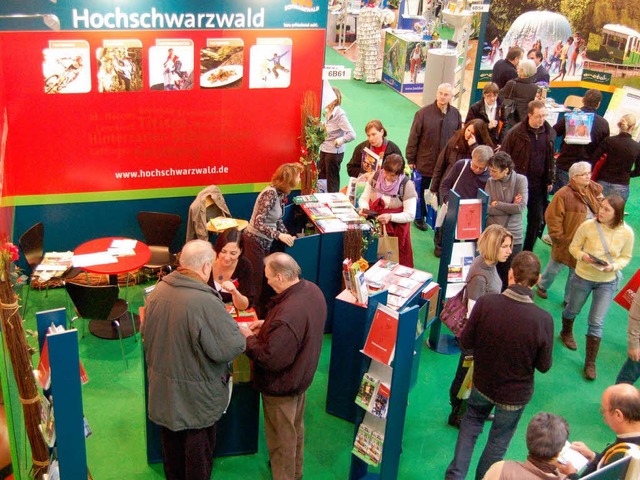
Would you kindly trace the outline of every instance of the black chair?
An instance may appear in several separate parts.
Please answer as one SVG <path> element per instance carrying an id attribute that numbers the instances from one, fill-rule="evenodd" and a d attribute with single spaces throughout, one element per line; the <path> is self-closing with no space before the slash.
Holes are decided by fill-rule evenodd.
<path id="1" fill-rule="evenodd" d="M 22 317 L 25 318 L 27 311 L 28 300 L 32 282 L 36 268 L 41 262 L 44 256 L 44 225 L 40 221 L 28 229 L 19 239 L 19 245 L 24 256 L 31 271 L 29 277 L 29 282 L 26 286 L 27 290 L 23 306 Z"/>
<path id="2" fill-rule="evenodd" d="M 71 325 L 78 319 L 90 320 L 89 329 L 92 334 L 102 339 L 119 339 L 125 365 L 128 369 L 128 364 L 124 352 L 123 337 L 135 335 L 137 331 L 134 318 L 128 310 L 128 304 L 125 300 L 118 298 L 119 290 L 117 285 L 95 286 L 66 282 L 65 288 L 75 307 L 77 315 L 71 319 Z M 82 339 L 85 335 L 85 329 L 84 322 L 82 322 Z"/>
<path id="3" fill-rule="evenodd" d="M 44 258 L 44 226 L 42 222 L 38 222 L 28 229 L 19 239 L 19 245 L 31 270 L 29 278 L 29 285 L 27 285 L 27 291 L 24 302 L 22 315 L 24 319 L 27 312 L 29 294 L 31 289 L 31 283 L 36 276 L 34 275 L 39 264 L 41 264 Z M 51 280 L 59 280 L 72 277 L 79 274 L 83 271 L 78 268 L 71 268 L 62 275 L 53 277 L 49 280 L 43 282 L 46 290 L 46 296 L 48 296 L 48 290 Z"/>
<path id="4" fill-rule="evenodd" d="M 138 213 L 137 219 L 146 242 L 151 251 L 151 258 L 145 267 L 154 270 L 160 270 L 168 266 L 170 267 L 175 264 L 175 255 L 171 253 L 170 247 L 174 240 L 181 223 L 181 215 L 165 213 L 143 211 Z"/>

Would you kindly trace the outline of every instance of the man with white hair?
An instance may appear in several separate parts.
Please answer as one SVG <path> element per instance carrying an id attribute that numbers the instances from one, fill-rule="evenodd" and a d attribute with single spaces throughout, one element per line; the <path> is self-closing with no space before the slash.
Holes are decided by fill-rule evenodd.
<path id="1" fill-rule="evenodd" d="M 411 128 L 405 153 L 407 162 L 410 167 L 418 170 L 422 177 L 418 198 L 420 199 L 420 212 L 416 214 L 415 224 L 417 228 L 424 231 L 428 228 L 425 221 L 426 213 L 426 207 L 424 199 L 424 192 L 429 188 L 439 153 L 446 145 L 449 140 L 457 130 L 461 128 L 462 122 L 460 112 L 454 107 L 450 103 L 453 98 L 453 86 L 448 83 L 443 83 L 437 87 L 436 100 L 432 103 L 422 108 L 416 112 Z"/>
<path id="2" fill-rule="evenodd" d="M 291 256 L 278 252 L 264 258 L 266 279 L 277 294 L 272 298 L 266 319 L 252 322 L 249 330 L 241 330 L 246 338 L 246 354 L 253 362 L 253 385 L 262 395 L 265 435 L 269 453 L 271 472 L 274 480 L 291 480 L 303 478 L 304 440 L 304 416 L 306 392 L 312 381 L 317 368 L 321 350 L 327 311 L 326 301 L 322 292 L 317 285 L 300 278 L 301 268 Z"/>
<path id="3" fill-rule="evenodd" d="M 144 349 L 149 381 L 149 419 L 160 426 L 166 479 L 208 480 L 211 476 L 216 438 L 217 422 L 228 406 L 230 381 L 228 363 L 245 350 L 245 340 L 236 323 L 227 312 L 217 292 L 207 284 L 215 255 L 210 243 L 202 240 L 193 240 L 186 243 L 182 251 L 178 269 L 162 278 L 148 299 L 145 309 L 145 319 L 141 331 L 144 338 Z"/>
<path id="4" fill-rule="evenodd" d="M 594 218 L 603 199 L 602 187 L 591 179 L 591 164 L 585 161 L 573 163 L 569 169 L 570 182 L 555 194 L 545 212 L 545 219 L 552 242 L 552 252 L 543 274 L 537 285 L 536 294 L 545 300 L 548 296 L 547 291 L 551 286 L 556 276 L 567 266 L 569 270 L 564 292 L 564 303 L 567 304 L 569 299 L 569 287 L 572 275 L 577 262 L 568 250 L 577 228 L 587 219 Z M 574 320 L 563 319 L 562 324 L 561 338 L 565 346 L 572 350 L 576 350 L 577 346 L 573 336 L 573 326 Z"/>

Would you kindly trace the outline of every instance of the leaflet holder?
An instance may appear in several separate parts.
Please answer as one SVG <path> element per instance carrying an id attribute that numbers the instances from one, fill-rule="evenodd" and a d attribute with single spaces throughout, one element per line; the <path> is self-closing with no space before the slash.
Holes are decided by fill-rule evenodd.
<path id="1" fill-rule="evenodd" d="M 461 198 L 454 190 L 450 190 L 448 209 L 443 228 L 443 242 L 438 275 L 438 282 L 441 288 L 440 301 L 438 305 L 436 315 L 430 324 L 430 331 L 427 344 L 431 349 L 439 353 L 451 355 L 459 353 L 459 348 L 455 337 L 447 333 L 440 332 L 442 324 L 439 318 L 447 292 L 448 268 L 452 258 L 453 245 L 456 241 L 455 234 L 460 202 Z M 476 198 L 480 199 L 482 206 L 482 230 L 484 230 L 486 218 L 489 196 L 484 190 L 479 188 Z"/>

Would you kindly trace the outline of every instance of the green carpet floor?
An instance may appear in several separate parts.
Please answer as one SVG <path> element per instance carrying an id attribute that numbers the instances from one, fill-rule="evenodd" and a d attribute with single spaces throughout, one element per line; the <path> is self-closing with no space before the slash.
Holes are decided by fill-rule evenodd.
<path id="1" fill-rule="evenodd" d="M 80 342 L 80 352 L 91 381 L 83 387 L 85 413 L 94 433 L 87 441 L 88 461 L 93 477 L 99 480 L 164 478 L 161 465 L 150 466 L 146 464 L 141 356 L 141 344 L 131 338 L 125 340 L 129 369 L 125 370 L 118 342 L 101 340 L 89 334 Z M 583 380 L 581 373 L 584 351 L 587 307 L 576 321 L 578 352 L 572 352 L 563 347 L 556 337 L 553 368 L 546 375 L 537 374 L 535 394 L 527 408 L 507 455 L 511 459 L 524 459 L 526 455 L 524 433 L 529 419 L 538 411 L 549 411 L 565 416 L 571 427 L 571 439 L 584 441 L 597 451 L 614 438 L 598 412 L 600 396 L 605 387 L 613 383 L 626 355 L 626 311 L 614 303 L 609 313 L 598 363 L 598 378 L 594 383 Z M 403 480 L 441 479 L 452 456 L 458 430 L 446 425 L 448 410 L 448 388 L 457 365 L 457 357 L 438 354 L 424 347 L 417 386 L 410 392 L 399 477 Z M 324 412 L 331 342 L 331 335 L 326 335 L 319 368 L 308 394 L 305 420 L 306 430 L 305 479 L 346 479 L 348 475 L 353 425 Z M 335 82 L 344 94 L 343 105 L 359 137 L 349 145 L 344 164 L 348 161 L 354 146 L 365 138 L 363 128 L 367 121 L 378 117 L 388 129 L 390 139 L 404 149 L 414 113 L 418 107 L 385 85 L 370 85 L 353 81 Z M 215 459 L 213 479 L 270 479 L 263 432 L 261 427 L 259 452 L 253 455 Z M 412 229 L 412 234 L 416 267 L 436 274 L 439 262 L 432 254 L 434 234 Z M 34 311 L 66 306 L 64 291 L 51 290 L 47 298 L 44 292 L 31 292 L 27 328 L 35 328 Z M 559 276 L 549 293 L 548 301 L 536 298 L 536 302 L 552 314 L 559 330 L 564 275 Z M 634 179 L 627 220 L 637 231 L 639 225 L 640 196 L 634 192 L 640 183 Z M 628 279 L 640 266 L 639 247 L 636 243 L 634 259 L 624 273 Z M 135 309 L 142 304 L 140 287 L 133 287 L 127 294 Z M 326 63 L 352 65 L 341 56 L 328 48 Z M 550 247 L 538 241 L 535 250 L 544 265 L 549 257 Z M 486 436 L 486 431 L 480 438 L 472 463 L 471 478 Z"/>

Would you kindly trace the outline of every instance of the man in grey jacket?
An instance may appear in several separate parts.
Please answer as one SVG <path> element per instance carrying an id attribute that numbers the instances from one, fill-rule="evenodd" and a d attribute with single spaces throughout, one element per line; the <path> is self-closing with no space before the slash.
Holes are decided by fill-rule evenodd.
<path id="1" fill-rule="evenodd" d="M 161 280 L 149 298 L 145 310 L 145 321 L 142 328 L 149 383 L 149 419 L 161 427 L 161 437 L 166 479 L 208 480 L 211 476 L 216 438 L 216 425 L 229 403 L 229 376 L 228 363 L 245 350 L 245 340 L 236 323 L 227 312 L 217 292 L 207 284 L 211 271 L 214 254 L 211 243 L 201 240 L 192 240 L 185 245 L 182 251 L 179 268 Z"/>

